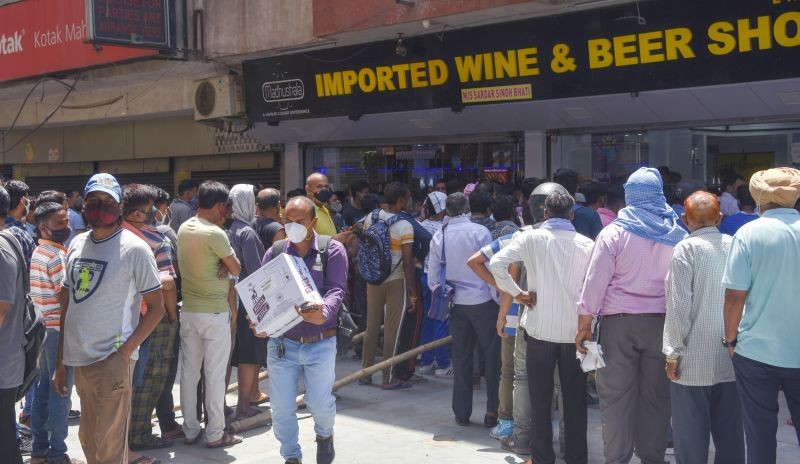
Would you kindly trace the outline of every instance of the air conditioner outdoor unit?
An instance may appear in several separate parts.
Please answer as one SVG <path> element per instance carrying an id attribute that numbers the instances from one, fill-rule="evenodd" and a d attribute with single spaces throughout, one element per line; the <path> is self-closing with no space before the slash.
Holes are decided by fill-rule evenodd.
<path id="1" fill-rule="evenodd" d="M 245 115 L 243 84 L 241 76 L 229 74 L 195 81 L 194 106 L 194 121 L 207 121 L 228 118 L 239 118 Z"/>

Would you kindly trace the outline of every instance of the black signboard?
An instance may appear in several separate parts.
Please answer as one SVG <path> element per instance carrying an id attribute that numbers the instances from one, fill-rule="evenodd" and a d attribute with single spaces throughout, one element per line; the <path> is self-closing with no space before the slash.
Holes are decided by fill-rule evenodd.
<path id="1" fill-rule="evenodd" d="M 171 19 L 174 8 L 174 0 L 86 0 L 87 20 L 89 27 L 89 41 L 96 43 L 162 49 L 170 49 L 171 37 Z"/>
<path id="2" fill-rule="evenodd" d="M 800 2 L 785 0 L 653 0 L 579 12 L 443 32 L 403 39 L 402 44 L 394 40 L 245 62 L 244 69 L 248 117 L 254 121 L 269 121 L 414 110 L 450 107 L 456 109 L 478 104 L 538 100 L 665 89 L 787 78 L 800 76 Z"/>

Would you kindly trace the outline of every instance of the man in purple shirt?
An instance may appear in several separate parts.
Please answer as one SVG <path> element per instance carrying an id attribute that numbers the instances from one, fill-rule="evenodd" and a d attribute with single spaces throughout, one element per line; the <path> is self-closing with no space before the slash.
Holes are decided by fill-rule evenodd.
<path id="1" fill-rule="evenodd" d="M 592 321 L 595 316 L 601 320 L 599 338 L 607 366 L 597 371 L 597 385 L 603 424 L 604 453 L 607 464 L 624 464 L 629 462 L 634 452 L 646 464 L 663 463 L 667 444 L 667 433 L 670 416 L 670 398 L 669 383 L 663 373 L 665 358 L 662 352 L 662 339 L 666 309 L 665 282 L 674 246 L 687 235 L 679 225 L 677 216 L 667 204 L 663 192 L 663 185 L 659 172 L 651 168 L 641 168 L 631 175 L 624 187 L 627 206 L 619 211 L 618 218 L 598 235 L 578 305 L 579 321 L 576 346 L 579 351 L 587 352 L 582 343 L 592 339 Z"/>
<path id="2" fill-rule="evenodd" d="M 308 197 L 294 197 L 287 203 L 284 216 L 286 220 L 285 229 L 288 240 L 279 242 L 266 252 L 262 264 L 269 262 L 273 257 L 276 246 L 285 253 L 302 258 L 308 268 L 323 299 L 323 304 L 307 303 L 297 312 L 304 320 L 281 337 L 269 339 L 268 347 L 269 380 L 274 433 L 281 445 L 281 453 L 287 464 L 298 464 L 303 460 L 298 440 L 298 424 L 296 414 L 297 380 L 302 374 L 306 390 L 305 401 L 314 419 L 317 447 L 316 463 L 329 464 L 334 460 L 333 434 L 336 406 L 332 390 L 335 379 L 336 339 L 339 313 L 345 291 L 348 268 L 347 252 L 340 242 L 315 234 L 316 220 L 315 204 Z M 319 250 L 321 242 L 329 242 L 327 250 Z"/>

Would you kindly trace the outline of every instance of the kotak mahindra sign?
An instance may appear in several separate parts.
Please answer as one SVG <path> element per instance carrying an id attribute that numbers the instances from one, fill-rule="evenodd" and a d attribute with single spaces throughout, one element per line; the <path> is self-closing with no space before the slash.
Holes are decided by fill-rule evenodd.
<path id="1" fill-rule="evenodd" d="M 151 56 L 158 52 L 152 50 L 111 46 L 95 47 L 87 42 L 87 29 L 84 0 L 27 0 L 0 7 L 0 82 L 50 73 L 99 65 L 141 57 Z"/>

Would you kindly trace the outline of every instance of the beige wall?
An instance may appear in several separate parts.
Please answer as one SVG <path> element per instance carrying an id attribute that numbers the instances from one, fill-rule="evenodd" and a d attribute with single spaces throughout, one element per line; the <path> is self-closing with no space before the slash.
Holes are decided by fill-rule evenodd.
<path id="1" fill-rule="evenodd" d="M 191 118 L 185 118 L 168 118 L 42 129 L 5 154 L 0 160 L 1 164 L 26 164 L 51 163 L 55 164 L 118 160 L 150 159 L 183 156 L 216 154 L 214 129 L 194 122 Z M 7 147 L 14 143 L 27 131 L 15 131 L 8 136 Z"/>
<path id="2" fill-rule="evenodd" d="M 294 46 L 314 41 L 313 31 L 312 0 L 206 0 L 205 5 L 205 55 L 212 59 L 231 57 L 238 55 L 260 53 L 271 50 Z"/>

